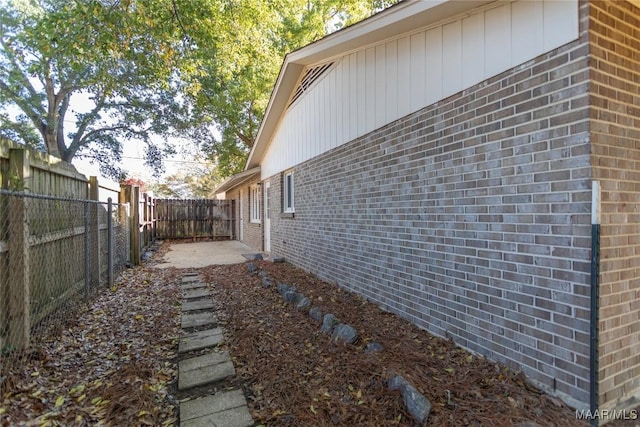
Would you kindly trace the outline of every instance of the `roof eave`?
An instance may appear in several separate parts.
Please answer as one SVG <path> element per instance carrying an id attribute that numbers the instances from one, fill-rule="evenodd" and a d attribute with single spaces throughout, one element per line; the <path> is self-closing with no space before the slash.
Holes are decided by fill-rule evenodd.
<path id="1" fill-rule="evenodd" d="M 230 190 L 237 187 L 250 180 L 260 173 L 260 167 L 258 166 L 244 171 L 232 176 L 228 178 L 224 181 L 214 190 L 214 194 L 219 194 Z"/>
<path id="2" fill-rule="evenodd" d="M 289 54 L 285 58 L 253 147 L 247 161 L 246 170 L 259 166 L 263 156 L 286 108 L 292 92 L 306 66 L 321 62 L 361 47 L 384 41 L 419 28 L 423 28 L 477 7 L 500 0 L 406 0 L 358 23 L 334 33 Z"/>

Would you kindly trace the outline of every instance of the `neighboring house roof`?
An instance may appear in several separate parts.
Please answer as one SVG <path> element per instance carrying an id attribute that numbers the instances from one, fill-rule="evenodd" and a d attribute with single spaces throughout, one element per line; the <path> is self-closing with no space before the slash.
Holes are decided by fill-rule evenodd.
<path id="1" fill-rule="evenodd" d="M 405 0 L 367 19 L 329 35 L 315 42 L 288 54 L 285 58 L 252 149 L 245 167 L 247 171 L 259 166 L 273 136 L 306 69 L 310 65 L 323 63 L 352 51 L 387 40 L 459 15 L 465 12 L 496 0 Z"/>

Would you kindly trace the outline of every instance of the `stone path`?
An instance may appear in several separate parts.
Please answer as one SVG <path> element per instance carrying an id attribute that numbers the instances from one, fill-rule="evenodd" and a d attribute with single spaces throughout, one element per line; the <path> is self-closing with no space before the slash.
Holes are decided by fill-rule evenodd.
<path id="1" fill-rule="evenodd" d="M 178 365 L 178 390 L 188 393 L 200 386 L 222 385 L 224 381 L 235 376 L 235 370 L 229 354 L 216 348 L 223 342 L 223 330 L 217 326 L 217 320 L 213 311 L 214 305 L 207 287 L 195 273 L 183 275 L 182 282 L 183 295 L 181 324 L 186 333 L 180 340 L 178 353 L 181 359 Z M 217 391 L 212 394 L 191 399 L 181 399 L 180 408 L 180 427 L 216 426 L 233 427 L 252 427 L 254 423 L 241 390 L 225 388 L 225 391 Z"/>

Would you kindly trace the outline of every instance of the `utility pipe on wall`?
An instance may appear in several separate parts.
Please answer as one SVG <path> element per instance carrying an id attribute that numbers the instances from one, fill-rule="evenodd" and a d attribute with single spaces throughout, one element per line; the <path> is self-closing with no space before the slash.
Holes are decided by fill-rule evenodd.
<path id="1" fill-rule="evenodd" d="M 599 377 L 598 372 L 599 368 L 598 351 L 599 340 L 598 333 L 599 309 L 599 263 L 600 253 L 601 191 L 599 181 L 592 181 L 592 195 L 591 260 L 590 325 L 590 408 L 591 414 L 596 414 L 599 406 L 599 390 L 598 385 Z M 597 417 L 593 417 L 593 426 L 598 424 Z"/>

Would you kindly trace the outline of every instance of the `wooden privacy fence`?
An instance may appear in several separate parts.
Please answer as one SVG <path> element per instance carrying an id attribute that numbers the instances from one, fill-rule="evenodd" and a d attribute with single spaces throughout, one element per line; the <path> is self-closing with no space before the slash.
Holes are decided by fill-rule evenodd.
<path id="1" fill-rule="evenodd" d="M 180 239 L 187 238 L 209 238 L 217 240 L 234 239 L 234 212 L 232 200 L 199 199 L 192 200 L 176 199 L 156 199 L 154 211 L 157 237 L 162 238 Z"/>
<path id="2" fill-rule="evenodd" d="M 33 329 L 42 322 L 55 323 L 63 318 L 65 303 L 76 304 L 74 298 L 100 286 L 110 286 L 114 272 L 130 264 L 139 265 L 142 254 L 149 249 L 157 238 L 180 239 L 187 238 L 234 239 L 235 224 L 233 200 L 195 200 L 155 199 L 136 186 L 122 185 L 101 178 L 84 176 L 68 163 L 4 139 L 0 137 L 0 359 L 7 348 L 23 348 L 28 346 Z"/>

